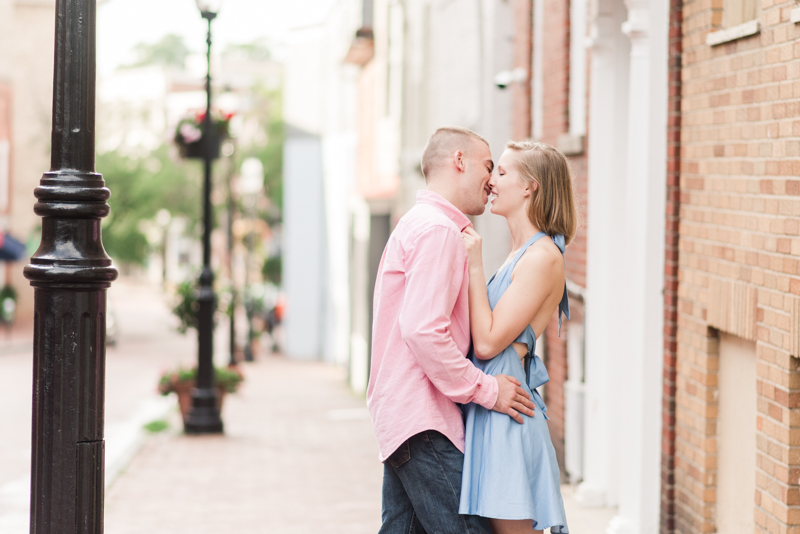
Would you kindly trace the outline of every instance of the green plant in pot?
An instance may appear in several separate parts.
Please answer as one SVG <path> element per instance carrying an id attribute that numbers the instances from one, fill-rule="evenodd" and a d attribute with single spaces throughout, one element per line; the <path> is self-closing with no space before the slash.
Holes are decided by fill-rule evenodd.
<path id="1" fill-rule="evenodd" d="M 174 393 L 178 396 L 179 404 L 183 418 L 186 419 L 192 403 L 191 392 L 196 383 L 197 368 L 190 368 L 179 367 L 170 371 L 163 372 L 159 379 L 158 390 L 164 396 Z M 217 389 L 218 408 L 221 409 L 225 394 L 236 392 L 244 378 L 240 371 L 235 368 L 216 367 L 215 372 L 215 382 Z"/>
<path id="2" fill-rule="evenodd" d="M 0 290 L 0 323 L 11 324 L 14 320 L 16 313 L 18 295 L 16 290 L 11 285 L 4 285 Z"/>
<path id="3" fill-rule="evenodd" d="M 175 291 L 175 303 L 172 309 L 172 313 L 176 316 L 179 322 L 177 329 L 180 333 L 185 334 L 188 330 L 197 328 L 197 315 L 199 308 L 199 304 L 197 300 L 197 280 L 190 280 L 178 284 Z M 230 294 L 231 290 L 230 287 L 216 292 L 218 309 L 216 311 L 214 318 L 215 327 L 218 320 L 217 314 L 222 313 L 229 314 L 232 299 Z"/>

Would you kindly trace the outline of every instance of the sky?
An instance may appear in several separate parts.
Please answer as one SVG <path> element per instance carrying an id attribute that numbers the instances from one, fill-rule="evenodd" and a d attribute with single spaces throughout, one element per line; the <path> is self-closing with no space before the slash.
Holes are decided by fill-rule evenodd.
<path id="1" fill-rule="evenodd" d="M 193 52 L 205 52 L 206 22 L 201 16 L 194 0 L 105 0 L 99 3 L 97 10 L 97 53 L 98 71 L 101 76 L 111 72 L 121 65 L 131 63 L 136 58 L 133 49 L 138 43 L 153 43 L 170 33 L 183 36 L 186 44 Z M 221 11 L 212 26 L 213 46 L 222 51 L 228 44 L 250 43 L 259 40 L 271 45 L 279 59 L 281 44 L 286 41 L 291 28 L 306 26 L 318 23 L 327 13 L 334 0 L 223 0 Z"/>

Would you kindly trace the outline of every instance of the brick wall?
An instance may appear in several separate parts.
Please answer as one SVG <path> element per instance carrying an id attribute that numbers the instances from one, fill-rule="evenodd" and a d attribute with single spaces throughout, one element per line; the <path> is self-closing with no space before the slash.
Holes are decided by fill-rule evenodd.
<path id="1" fill-rule="evenodd" d="M 569 78 L 570 64 L 569 60 L 570 40 L 570 3 L 562 0 L 544 0 L 545 28 L 543 59 L 543 133 L 541 141 L 558 147 L 558 138 L 569 131 Z M 566 257 L 568 279 L 585 288 L 586 236 L 585 224 L 581 224 L 577 235 L 567 250 Z M 586 152 L 582 154 L 568 156 L 573 172 L 574 186 L 582 223 L 586 220 L 587 174 Z"/>
<path id="2" fill-rule="evenodd" d="M 543 75 L 542 88 L 543 113 L 542 118 L 542 141 L 555 146 L 560 135 L 568 131 L 569 79 L 569 54 L 570 32 L 569 3 L 562 0 L 544 0 L 544 21 L 542 25 L 545 33 L 543 37 L 542 68 Z M 557 337 L 557 320 L 553 318 L 546 329 L 545 362 L 551 380 L 546 387 L 546 401 L 550 420 L 548 425 L 562 474 L 565 473 L 564 454 L 564 391 L 563 384 L 567 377 L 567 366 L 565 337 Z M 566 255 L 567 266 L 571 265 Z"/>
<path id="3" fill-rule="evenodd" d="M 543 26 L 545 33 L 543 41 L 543 58 L 542 69 L 544 74 L 543 93 L 543 131 L 542 141 L 555 146 L 559 136 L 568 130 L 569 61 L 570 30 L 569 25 L 569 2 L 562 0 L 544 0 L 544 21 Z"/>
<path id="4" fill-rule="evenodd" d="M 557 147 L 559 137 L 569 131 L 570 33 L 570 3 L 562 0 L 544 0 L 543 43 L 543 92 L 542 141 Z M 564 470 L 564 390 L 563 385 L 568 376 L 566 353 L 566 331 L 570 323 L 565 320 L 561 337 L 558 336 L 557 319 L 553 318 L 546 329 L 546 364 L 550 377 L 546 390 L 550 432 L 562 471 Z M 565 256 L 568 279 L 585 288 L 586 266 L 586 229 L 583 223 L 576 236 L 568 248 Z M 586 221 L 587 165 L 585 153 L 569 156 L 573 174 L 574 186 L 582 221 Z M 582 316 L 579 303 L 573 303 L 573 322 L 582 322 Z"/>
<path id="5" fill-rule="evenodd" d="M 531 136 L 531 93 L 532 29 L 532 0 L 514 0 L 513 9 L 514 26 L 513 61 L 513 69 L 521 68 L 527 72 L 527 76 L 522 82 L 512 84 L 510 88 L 512 101 L 511 136 L 514 141 L 521 141 L 527 139 Z"/>
<path id="6" fill-rule="evenodd" d="M 664 338 L 662 421 L 662 445 L 660 534 L 673 534 L 675 526 L 674 518 L 675 418 L 676 369 L 677 351 L 679 240 L 681 116 L 682 24 L 683 0 L 670 0 L 669 54 L 668 77 L 669 88 L 667 148 L 667 183 L 665 239 Z"/>
<path id="7" fill-rule="evenodd" d="M 567 364 L 566 345 L 564 333 L 567 329 L 562 326 L 562 337 L 558 338 L 558 322 L 555 316 L 547 326 L 545 332 L 545 348 L 543 358 L 550 380 L 544 388 L 544 397 L 547 408 L 548 427 L 562 474 L 562 479 L 566 480 L 565 461 L 565 421 L 564 417 L 565 395 L 563 385 L 567 378 Z"/>
<path id="8" fill-rule="evenodd" d="M 758 408 L 756 429 L 757 449 L 756 493 L 753 502 L 757 532 L 792 533 L 800 531 L 800 411 L 800 269 L 800 159 L 800 28 L 788 20 L 795 3 L 782 0 L 761 1 L 760 34 L 712 47 L 705 44 L 707 33 L 722 23 L 721 2 L 713 0 L 683 0 L 683 31 L 680 176 L 680 223 L 675 437 L 675 530 L 682 533 L 715 532 L 717 433 L 717 386 L 719 330 L 756 341 Z"/>

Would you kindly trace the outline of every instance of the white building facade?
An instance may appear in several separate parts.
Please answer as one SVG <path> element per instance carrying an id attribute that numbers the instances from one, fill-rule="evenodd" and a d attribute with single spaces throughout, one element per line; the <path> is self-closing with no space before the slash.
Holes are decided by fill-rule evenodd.
<path id="1" fill-rule="evenodd" d="M 355 175 L 356 135 L 356 69 L 344 62 L 352 37 L 360 25 L 360 1 L 341 1 L 335 3 L 317 24 L 294 30 L 285 64 L 284 103 L 283 116 L 287 128 L 284 152 L 283 280 L 288 302 L 284 324 L 286 355 L 298 359 L 320 359 L 343 366 L 350 360 L 349 203 Z"/>

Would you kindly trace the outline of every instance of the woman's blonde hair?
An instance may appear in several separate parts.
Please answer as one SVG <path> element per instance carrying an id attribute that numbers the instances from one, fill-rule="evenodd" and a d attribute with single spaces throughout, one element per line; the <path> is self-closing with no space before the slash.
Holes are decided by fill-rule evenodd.
<path id="1" fill-rule="evenodd" d="M 506 147 L 519 152 L 515 165 L 521 176 L 530 186 L 532 195 L 528 211 L 529 220 L 543 232 L 551 236 L 559 234 L 563 235 L 567 244 L 574 238 L 578 225 L 578 215 L 576 209 L 569 164 L 563 153 L 551 146 L 543 143 L 509 141 Z M 533 182 L 538 183 L 538 191 L 533 192 Z"/>

